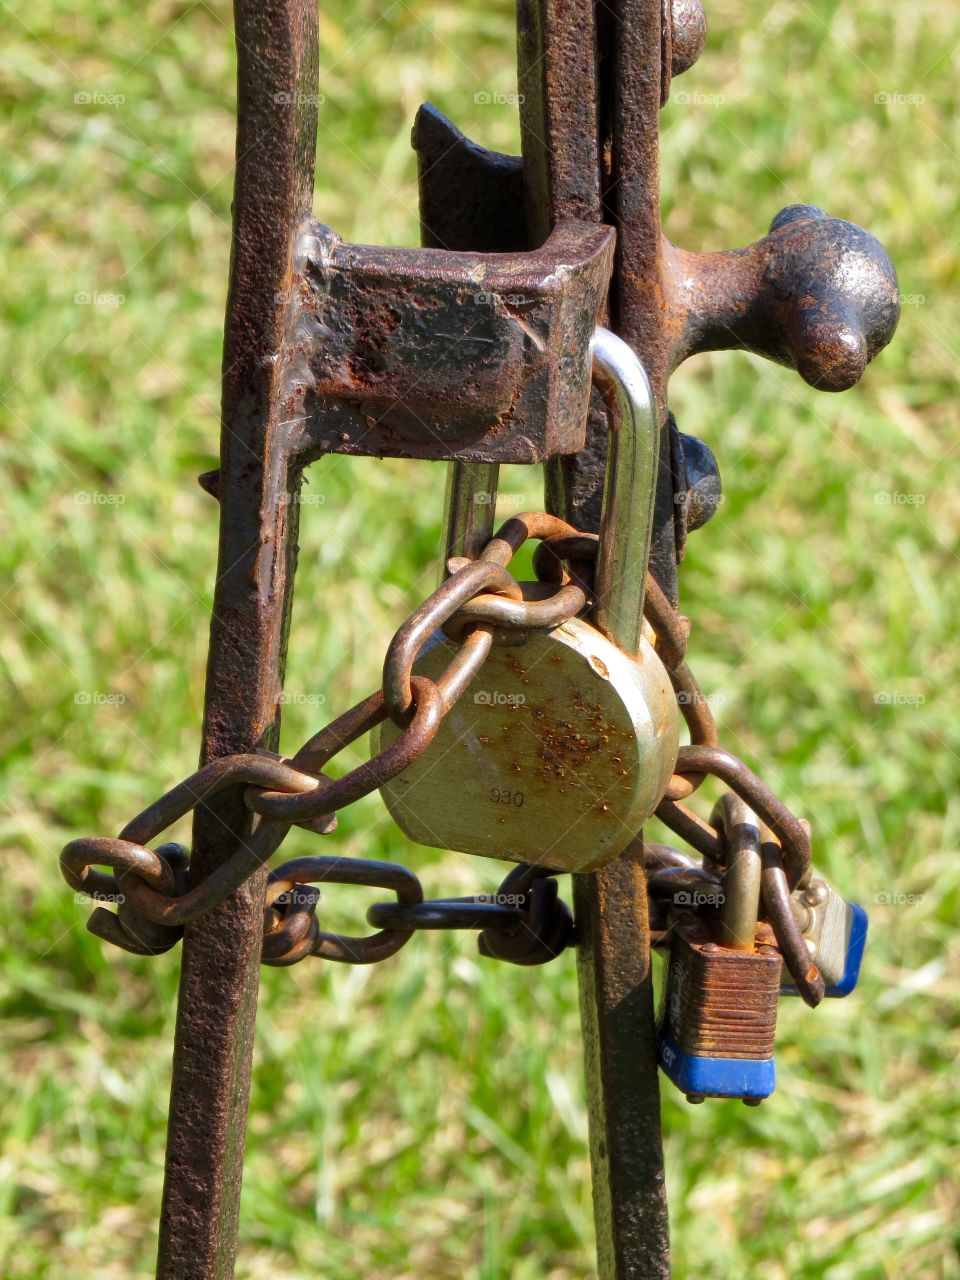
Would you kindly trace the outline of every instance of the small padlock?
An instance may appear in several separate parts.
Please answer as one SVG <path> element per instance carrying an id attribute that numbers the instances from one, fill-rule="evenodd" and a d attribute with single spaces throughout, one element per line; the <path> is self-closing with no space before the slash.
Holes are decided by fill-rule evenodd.
<path id="1" fill-rule="evenodd" d="M 661 1069 L 692 1102 L 708 1097 L 739 1098 L 754 1105 L 774 1091 L 776 1079 L 773 1055 L 782 961 L 771 927 L 758 922 L 761 885 L 761 836 L 759 820 L 738 797 L 727 795 L 719 805 L 726 859 L 719 916 L 698 915 L 684 906 L 671 913 L 671 944 L 665 967 L 662 1004 L 658 1028 L 658 1055 Z M 689 894 L 677 894 L 677 900 L 683 905 Z"/>
<path id="2" fill-rule="evenodd" d="M 859 904 L 848 902 L 827 880 L 815 876 L 804 889 L 796 889 L 791 896 L 791 904 L 812 958 L 825 982 L 825 997 L 844 998 L 855 989 L 859 978 L 866 941 L 868 922 L 867 912 Z M 793 996 L 799 994 L 796 986 L 785 980 L 780 988 L 783 995 Z"/>
<path id="3" fill-rule="evenodd" d="M 658 452 L 658 429 L 649 382 L 634 352 L 616 336 L 598 328 L 594 340 L 594 378 L 607 403 L 611 431 L 591 621 L 575 617 L 555 627 L 535 627 L 499 636 L 481 670 L 445 717 L 433 742 L 414 763 L 380 790 L 391 815 L 407 836 L 424 845 L 578 872 L 594 870 L 619 854 L 661 800 L 673 771 L 679 740 L 679 713 L 668 673 L 641 630 Z M 444 547 L 446 554 L 477 550 L 463 545 L 471 519 L 471 497 L 478 497 L 475 469 L 453 463 L 454 492 L 448 496 Z M 416 659 L 415 674 L 437 677 L 457 651 L 451 640 L 436 635 Z M 373 734 L 374 750 L 383 751 L 400 732 L 387 720 Z M 503 542 L 488 544 L 483 556 L 505 563 Z M 487 509 L 494 495 L 486 490 Z"/>

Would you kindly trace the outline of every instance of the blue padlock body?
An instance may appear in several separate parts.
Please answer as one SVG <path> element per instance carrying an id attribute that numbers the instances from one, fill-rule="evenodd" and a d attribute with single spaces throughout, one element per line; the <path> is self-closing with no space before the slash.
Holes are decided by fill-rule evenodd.
<path id="1" fill-rule="evenodd" d="M 846 943 L 846 954 L 843 974 L 838 981 L 826 987 L 824 996 L 832 998 L 841 998 L 850 994 L 857 985 L 860 975 L 868 928 L 868 917 L 864 908 L 855 903 L 848 903 L 850 914 L 850 926 Z M 799 994 L 795 985 L 784 982 L 781 986 L 781 995 L 794 996 Z"/>
<path id="2" fill-rule="evenodd" d="M 721 1098 L 767 1098 L 777 1086 L 774 1058 L 756 1060 L 697 1056 L 685 1053 L 671 1036 L 661 1027 L 658 1034 L 658 1059 L 660 1067 L 681 1092 Z"/>

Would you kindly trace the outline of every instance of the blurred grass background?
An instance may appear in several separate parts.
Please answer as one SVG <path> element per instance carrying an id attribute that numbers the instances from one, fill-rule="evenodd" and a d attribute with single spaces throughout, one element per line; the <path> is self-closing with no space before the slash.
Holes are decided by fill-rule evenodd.
<path id="1" fill-rule="evenodd" d="M 960 452 L 957 448 L 957 14 L 946 1 L 711 0 L 709 47 L 663 114 L 663 188 L 666 231 L 688 248 L 722 248 L 756 239 L 782 205 L 807 200 L 868 225 L 893 252 L 906 304 L 896 341 L 852 394 L 819 397 L 794 375 L 739 354 L 697 359 L 674 379 L 672 404 L 684 429 L 707 438 L 721 462 L 727 499 L 709 529 L 693 536 L 683 574 L 684 608 L 695 622 L 691 654 L 727 742 L 814 822 L 818 865 L 872 913 L 866 974 L 857 996 L 812 1012 L 791 1001 L 780 1012 L 777 1095 L 757 1111 L 719 1102 L 692 1109 L 663 1086 L 668 1178 L 678 1276 L 854 1279 L 960 1277 L 956 1061 L 960 1042 L 957 649 Z M 77 833 L 110 833 L 196 762 L 218 511 L 194 479 L 215 461 L 234 140 L 234 55 L 229 4 L 38 0 L 4 8 L 6 37 L 0 57 L 2 257 L 0 727 L 0 1048 L 0 1275 L 107 1280 L 152 1274 L 179 952 L 149 962 L 111 951 L 92 938 L 55 865 L 59 846 Z M 264 971 L 238 1276 L 566 1280 L 595 1270 L 573 955 L 530 973 L 478 960 L 472 937 L 422 937 L 374 971 L 316 964 Z M 516 92 L 510 2 L 346 3 L 324 11 L 317 212 L 347 239 L 414 244 L 418 227 L 409 123 L 428 96 L 480 142 L 509 151 L 519 142 L 515 108 L 474 98 Z M 329 459 L 313 469 L 304 519 L 284 733 L 287 748 L 373 687 L 389 634 L 434 581 L 443 475 L 427 465 Z M 435 895 L 495 886 L 502 867 L 407 846 L 373 798 L 343 815 L 336 849 L 410 862 Z M 369 898 L 346 888 L 324 904 L 331 925 L 357 926 Z M 538 505 L 538 473 L 507 471 L 508 490 Z M 300 832 L 292 850 L 320 850 Z"/>

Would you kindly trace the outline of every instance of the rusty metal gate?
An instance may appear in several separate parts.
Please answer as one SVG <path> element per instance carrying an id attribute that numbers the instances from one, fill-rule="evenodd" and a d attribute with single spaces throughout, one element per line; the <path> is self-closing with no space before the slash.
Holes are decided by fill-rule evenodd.
<path id="1" fill-rule="evenodd" d="M 485 955 L 531 966 L 577 944 L 600 1275 L 656 1278 L 670 1274 L 650 953 L 666 931 L 655 898 L 666 871 L 682 871 L 691 885 L 719 884 L 725 834 L 682 804 L 706 773 L 717 775 L 763 820 L 766 939 L 810 1004 L 825 991 L 788 895 L 810 884 L 808 832 L 746 766 L 719 748 L 709 710 L 684 659 L 689 625 L 679 613 L 677 570 L 688 534 L 712 514 L 720 484 L 710 451 L 679 431 L 668 409 L 668 377 L 697 351 L 743 348 L 793 368 L 815 389 L 847 389 L 894 333 L 898 312 L 897 280 L 885 252 L 864 230 L 805 205 L 784 209 L 751 247 L 703 255 L 671 245 L 661 233 L 657 119 L 675 77 L 695 63 L 706 36 L 700 0 L 519 0 L 518 43 L 522 158 L 490 152 L 466 138 L 432 106 L 422 106 L 412 129 L 419 170 L 422 250 L 349 245 L 312 216 L 319 30 L 314 0 L 235 0 L 239 87 L 236 187 L 224 358 L 220 469 L 200 479 L 221 506 L 220 545 L 207 674 L 201 769 L 110 838 L 71 841 L 62 859 L 70 883 L 121 905 L 94 911 L 90 928 L 128 950 L 157 953 L 184 939 L 157 1276 L 164 1280 L 232 1276 L 260 962 L 288 965 L 308 955 L 361 964 L 390 956 L 419 928 L 475 928 Z M 573 875 L 573 917 L 557 895 L 556 867 L 520 863 L 497 898 L 424 903 L 419 881 L 403 867 L 338 858 L 301 859 L 269 872 L 268 861 L 292 823 L 328 834 L 337 809 L 397 777 L 427 749 L 449 707 L 487 657 L 497 628 L 550 626 L 581 613 L 590 598 L 616 394 L 597 376 L 596 324 L 615 332 L 640 359 L 652 391 L 658 452 L 648 571 L 635 592 L 692 738 L 669 766 L 656 812 L 705 857 L 702 869 L 636 837 L 605 866 Z M 453 463 L 448 524 L 459 532 L 446 582 L 396 635 L 379 689 L 286 759 L 275 754 L 296 555 L 299 486 L 305 466 L 329 452 Z M 515 517 L 499 534 L 508 551 L 489 553 L 489 523 L 456 506 L 457 484 L 495 489 L 498 464 L 545 462 L 547 514 Z M 360 939 L 322 933 L 316 922 L 317 880 L 382 886 L 397 898 L 370 910 L 378 932 Z M 428 634 L 458 617 L 461 645 L 435 682 L 413 665 Z M 369 763 L 332 782 L 321 770 L 343 745 L 382 723 L 380 746 Z M 540 538 L 538 591 L 521 591 L 505 565 L 525 537 Z M 195 813 L 190 863 L 179 846 L 148 847 L 175 819 Z"/>

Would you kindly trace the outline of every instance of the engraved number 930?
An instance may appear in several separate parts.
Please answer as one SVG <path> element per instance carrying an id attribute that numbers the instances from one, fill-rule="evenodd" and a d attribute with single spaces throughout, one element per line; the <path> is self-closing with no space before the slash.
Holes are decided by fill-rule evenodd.
<path id="1" fill-rule="evenodd" d="M 505 806 L 522 807 L 524 800 L 524 794 L 522 791 L 505 788 L 494 787 L 490 789 L 489 796 L 491 802 Z"/>

